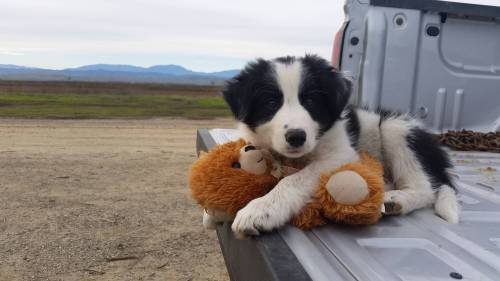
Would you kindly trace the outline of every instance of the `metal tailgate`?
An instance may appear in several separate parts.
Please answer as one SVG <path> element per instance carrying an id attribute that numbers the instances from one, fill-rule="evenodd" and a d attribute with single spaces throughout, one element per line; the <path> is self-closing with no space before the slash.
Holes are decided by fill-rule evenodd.
<path id="1" fill-rule="evenodd" d="M 500 2 L 496 2 L 499 7 L 430 0 L 346 0 L 345 9 L 347 22 L 344 39 L 342 44 L 341 69 L 354 80 L 354 88 L 353 103 L 374 109 L 381 107 L 411 113 L 422 120 L 429 128 L 439 132 L 464 128 L 483 132 L 500 130 Z"/>

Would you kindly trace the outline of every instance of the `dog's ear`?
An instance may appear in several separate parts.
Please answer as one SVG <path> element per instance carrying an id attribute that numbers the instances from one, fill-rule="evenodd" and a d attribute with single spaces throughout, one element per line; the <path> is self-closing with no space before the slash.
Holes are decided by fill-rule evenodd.
<path id="1" fill-rule="evenodd" d="M 239 120 L 244 120 L 248 113 L 250 103 L 256 87 L 256 83 L 262 80 L 265 75 L 269 72 L 270 66 L 269 62 L 263 59 L 256 59 L 258 60 L 248 63 L 246 66 L 239 74 L 227 82 L 222 92 L 222 94 L 226 102 L 229 106 L 235 118 Z"/>
<path id="2" fill-rule="evenodd" d="M 343 111 L 349 101 L 352 90 L 352 82 L 341 73 L 336 70 L 332 68 L 334 84 L 334 90 L 336 94 L 334 102 L 331 105 L 333 111 L 339 114 L 338 116 L 339 118 L 342 111 Z"/>
<path id="3" fill-rule="evenodd" d="M 310 73 L 319 87 L 328 93 L 328 108 L 334 120 L 339 119 L 342 111 L 343 111 L 349 100 L 351 92 L 352 84 L 343 74 L 336 69 L 326 60 L 316 55 L 306 55 L 303 59 L 303 63 Z"/>
<path id="4" fill-rule="evenodd" d="M 222 94 L 226 103 L 227 103 L 233 115 L 236 119 L 241 120 L 241 94 L 240 96 L 241 90 L 241 83 L 243 83 L 240 78 L 241 74 L 232 79 L 227 82 L 222 91 Z"/>

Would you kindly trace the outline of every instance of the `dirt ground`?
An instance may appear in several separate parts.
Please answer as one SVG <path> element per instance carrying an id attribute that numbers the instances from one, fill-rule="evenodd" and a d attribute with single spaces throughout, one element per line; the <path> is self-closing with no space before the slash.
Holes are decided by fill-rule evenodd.
<path id="1" fill-rule="evenodd" d="M 202 230 L 201 211 L 190 198 L 186 178 L 189 165 L 196 158 L 195 149 L 196 127 L 234 127 L 230 119 L 202 121 L 167 119 L 137 120 L 29 120 L 0 119 L 0 280 L 229 280 L 215 233 Z"/>

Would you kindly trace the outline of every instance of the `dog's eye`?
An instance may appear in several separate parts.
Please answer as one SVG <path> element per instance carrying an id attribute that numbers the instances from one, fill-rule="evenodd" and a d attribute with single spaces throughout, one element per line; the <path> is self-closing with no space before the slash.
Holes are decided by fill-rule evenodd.
<path id="1" fill-rule="evenodd" d="M 270 99 L 266 101 L 266 106 L 270 109 L 274 110 L 279 108 L 280 105 L 278 100 L 274 99 Z"/>
<path id="2" fill-rule="evenodd" d="M 307 107 L 313 107 L 315 103 L 313 98 L 311 97 L 307 97 L 304 101 L 304 105 Z"/>
<path id="3" fill-rule="evenodd" d="M 280 108 L 282 101 L 282 99 L 277 95 L 273 92 L 265 92 L 267 93 L 261 95 L 260 104 L 266 108 L 270 110 L 276 110 Z"/>
<path id="4" fill-rule="evenodd" d="M 233 168 L 240 169 L 241 168 L 241 164 L 238 162 L 234 162 L 232 165 Z"/>
<path id="5" fill-rule="evenodd" d="M 313 95 L 309 95 L 305 97 L 304 97 L 302 101 L 302 104 L 307 108 L 313 108 L 316 102 L 315 103 L 315 99 Z"/>
<path id="6" fill-rule="evenodd" d="M 307 92 L 307 93 L 303 95 L 301 101 L 304 106 L 308 108 L 312 108 L 319 103 L 321 102 L 317 100 L 321 98 L 321 92 L 317 91 L 310 91 L 312 92 Z"/>

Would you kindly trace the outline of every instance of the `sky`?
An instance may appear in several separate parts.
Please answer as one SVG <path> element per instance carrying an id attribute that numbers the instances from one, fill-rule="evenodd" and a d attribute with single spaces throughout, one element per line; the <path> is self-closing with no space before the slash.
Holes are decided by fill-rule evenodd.
<path id="1" fill-rule="evenodd" d="M 310 52 L 330 59 L 334 35 L 344 20 L 343 6 L 344 0 L 311 0 L 307 1 L 283 0 L 4 0 L 0 0 L 0 64 L 11 64 L 58 69 L 98 63 L 143 65 L 178 64 L 197 71 L 215 71 L 240 68 L 249 60 L 259 57 L 270 58 L 286 55 L 303 55 Z M 499 0 L 470 0 L 467 2 L 499 3 Z"/>
<path id="2" fill-rule="evenodd" d="M 314 53 L 329 58 L 334 35 L 343 20 L 343 1 L 335 0 L 292 1 L 288 0 L 227 0 L 67 0 L 0 0 L 0 63 L 52 68 L 56 69 L 98 63 L 127 64 L 146 66 L 161 64 L 180 64 L 194 70 L 207 71 L 241 68 L 246 61 L 259 57 L 270 58 L 286 54 L 299 55 Z"/>

